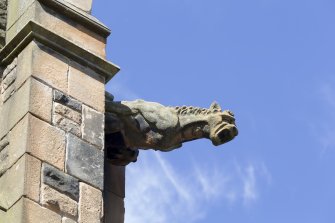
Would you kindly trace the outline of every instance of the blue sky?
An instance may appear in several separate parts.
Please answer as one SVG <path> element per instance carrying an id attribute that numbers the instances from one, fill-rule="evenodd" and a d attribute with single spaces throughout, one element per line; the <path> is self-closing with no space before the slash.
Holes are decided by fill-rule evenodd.
<path id="1" fill-rule="evenodd" d="M 94 1 L 93 14 L 113 30 L 108 42 L 107 51 L 108 58 L 123 69 L 107 84 L 107 89 L 114 94 L 117 100 L 132 100 L 138 98 L 159 102 L 165 105 L 192 105 L 207 108 L 214 99 L 225 109 L 231 109 L 235 114 L 240 135 L 234 140 L 219 147 L 213 147 L 209 140 L 200 140 L 184 144 L 183 148 L 167 153 L 141 151 L 138 162 L 127 166 L 126 223 L 219 223 L 223 222 L 242 223 L 335 223 L 335 62 L 335 2 L 330 0 L 171 0 L 145 0 L 139 1 L 114 0 L 110 1 Z"/>

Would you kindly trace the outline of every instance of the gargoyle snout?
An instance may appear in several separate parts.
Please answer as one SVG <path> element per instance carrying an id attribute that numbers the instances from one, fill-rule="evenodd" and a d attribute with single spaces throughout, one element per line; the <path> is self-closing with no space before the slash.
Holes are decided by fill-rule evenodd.
<path id="1" fill-rule="evenodd" d="M 231 124 L 226 124 L 225 126 L 215 133 L 213 137 L 211 137 L 212 143 L 216 146 L 220 145 L 232 140 L 234 137 L 238 135 L 238 130 L 235 125 Z"/>

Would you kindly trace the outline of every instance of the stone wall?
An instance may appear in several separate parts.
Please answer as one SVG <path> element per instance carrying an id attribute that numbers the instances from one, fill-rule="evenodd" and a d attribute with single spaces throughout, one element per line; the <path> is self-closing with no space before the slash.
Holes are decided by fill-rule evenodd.
<path id="1" fill-rule="evenodd" d="M 90 11 L 90 2 L 78 1 L 20 0 L 8 2 L 7 44 L 0 53 L 2 71 L 0 75 L 0 223 L 88 223 L 103 222 L 105 218 L 103 197 L 114 200 L 109 202 L 113 216 L 104 222 L 117 223 L 123 222 L 124 174 L 124 167 L 105 166 L 104 136 L 105 84 L 118 71 L 117 67 L 104 59 L 106 38 L 109 30 L 96 20 L 86 13 Z M 104 184 L 105 170 L 108 175 L 108 188 Z"/>

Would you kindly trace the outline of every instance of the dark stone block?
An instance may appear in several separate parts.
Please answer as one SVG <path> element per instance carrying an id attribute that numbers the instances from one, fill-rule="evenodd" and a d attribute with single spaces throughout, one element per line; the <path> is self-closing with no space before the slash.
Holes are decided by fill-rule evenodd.
<path id="1" fill-rule="evenodd" d="M 42 169 L 42 182 L 59 191 L 63 193 L 77 201 L 79 200 L 79 181 L 75 178 L 51 166 L 45 163 L 44 162 Z"/>
<path id="2" fill-rule="evenodd" d="M 104 189 L 113 193 L 122 198 L 126 197 L 125 196 L 125 166 L 117 166 L 113 165 L 109 162 L 105 162 L 105 185 Z"/>
<path id="3" fill-rule="evenodd" d="M 69 133 L 67 143 L 67 150 L 66 169 L 68 173 L 100 189 L 103 189 L 104 163 L 104 153 L 93 146 L 76 137 Z"/>
<path id="4" fill-rule="evenodd" d="M 82 104 L 78 101 L 61 92 L 62 91 L 54 90 L 54 101 L 60 103 L 73 109 L 77 111 L 81 112 L 82 108 Z"/>

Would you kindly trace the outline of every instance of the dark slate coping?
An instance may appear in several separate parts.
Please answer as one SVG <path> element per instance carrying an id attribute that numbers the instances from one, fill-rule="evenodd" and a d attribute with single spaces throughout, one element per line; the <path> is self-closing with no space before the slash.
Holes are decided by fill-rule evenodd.
<path id="1" fill-rule="evenodd" d="M 79 181 L 75 178 L 55 168 L 48 164 L 44 163 L 42 167 L 42 182 L 47 185 L 59 191 L 60 192 L 65 194 L 77 201 L 79 200 Z"/>
<path id="2" fill-rule="evenodd" d="M 39 24 L 33 21 L 29 21 L 20 31 L 0 52 L 0 57 L 1 65 L 4 66 L 8 65 L 28 44 L 34 40 L 41 43 L 77 62 L 83 66 L 85 66 L 95 71 L 99 74 L 105 77 L 106 84 L 120 69 L 118 66 L 88 51 L 66 39 L 47 29 L 43 27 Z"/>
<path id="3" fill-rule="evenodd" d="M 81 103 L 78 101 L 67 95 L 60 91 L 56 90 L 54 90 L 53 100 L 56 102 L 57 102 L 75 110 L 81 113 L 82 109 L 82 103 Z"/>
<path id="4" fill-rule="evenodd" d="M 83 181 L 92 185 L 102 190 L 104 181 L 104 155 L 103 151 L 98 150 L 97 148 L 91 145 L 71 134 L 69 134 L 67 140 L 66 170 L 70 174 L 78 178 Z"/>

